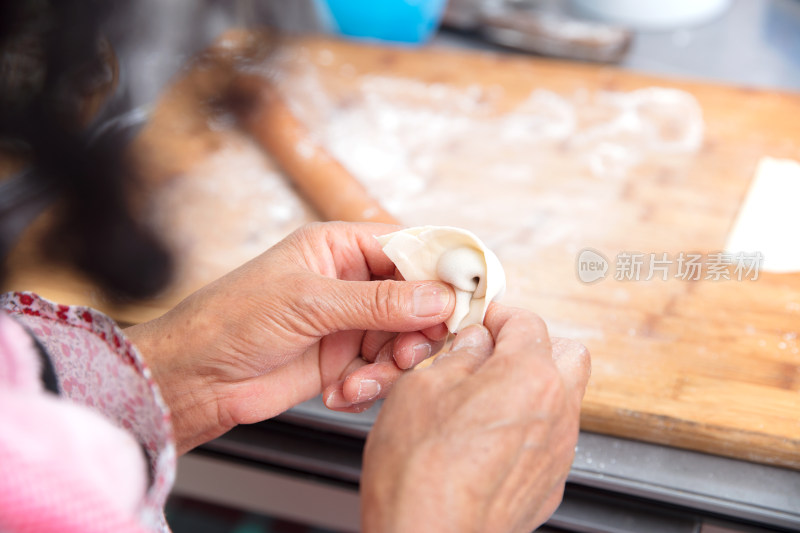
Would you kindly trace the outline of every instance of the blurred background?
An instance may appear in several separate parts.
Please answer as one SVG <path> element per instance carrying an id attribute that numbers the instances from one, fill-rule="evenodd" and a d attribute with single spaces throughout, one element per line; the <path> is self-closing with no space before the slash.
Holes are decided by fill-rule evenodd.
<path id="1" fill-rule="evenodd" d="M 113 13 L 108 35 L 119 34 L 118 52 L 129 72 L 147 72 L 147 76 L 133 76 L 127 80 L 135 103 L 152 101 L 165 81 L 191 56 L 227 28 L 267 24 L 286 32 L 301 33 L 321 31 L 358 38 L 404 43 L 463 47 L 511 53 L 529 53 L 580 60 L 606 60 L 639 71 L 713 80 L 757 87 L 800 88 L 800 33 L 797 26 L 800 10 L 797 0 L 706 0 L 673 2 L 608 0 L 589 1 L 571 0 L 424 0 L 412 2 L 385 0 L 379 2 L 332 0 L 298 0 L 291 2 L 260 0 L 174 2 L 166 6 L 153 0 L 145 0 L 133 3 L 122 3 Z"/>

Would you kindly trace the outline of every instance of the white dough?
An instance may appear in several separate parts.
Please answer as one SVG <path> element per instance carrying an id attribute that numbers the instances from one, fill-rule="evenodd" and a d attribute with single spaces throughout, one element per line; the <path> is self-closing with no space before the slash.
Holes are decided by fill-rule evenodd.
<path id="1" fill-rule="evenodd" d="M 451 332 L 456 333 L 468 325 L 482 323 L 489 303 L 501 296 L 505 289 L 505 273 L 496 255 L 490 250 L 471 232 L 459 228 L 440 226 L 422 226 L 407 229 L 377 237 L 385 253 L 394 263 L 405 279 L 410 281 L 441 280 L 453 286 L 456 296 L 456 306 L 446 325 Z"/>

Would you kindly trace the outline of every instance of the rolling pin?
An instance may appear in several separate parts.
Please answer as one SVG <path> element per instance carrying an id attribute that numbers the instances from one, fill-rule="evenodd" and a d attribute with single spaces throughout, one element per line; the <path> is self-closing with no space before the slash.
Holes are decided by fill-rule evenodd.
<path id="1" fill-rule="evenodd" d="M 254 75 L 242 74 L 235 82 L 238 101 L 247 103 L 238 107 L 237 115 L 241 126 L 261 147 L 267 151 L 310 203 L 325 220 L 337 220 L 353 222 L 375 222 L 399 224 L 398 220 L 383 208 L 378 201 L 371 197 L 365 187 L 311 135 L 306 126 L 295 117 L 282 97 L 266 78 Z"/>

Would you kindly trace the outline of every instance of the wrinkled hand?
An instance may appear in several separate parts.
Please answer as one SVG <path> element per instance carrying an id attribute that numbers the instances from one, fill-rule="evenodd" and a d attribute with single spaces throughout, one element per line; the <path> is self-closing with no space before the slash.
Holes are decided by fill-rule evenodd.
<path id="1" fill-rule="evenodd" d="M 438 350 L 447 332 L 443 322 L 452 312 L 455 300 L 450 287 L 442 283 L 395 281 L 395 267 L 382 251 L 374 236 L 399 229 L 390 225 L 330 223 L 305 226 L 254 260 L 195 293 L 159 319 L 130 328 L 127 333 L 145 356 L 171 410 L 180 453 L 221 434 L 237 424 L 262 421 L 322 392 L 328 408 L 359 412 L 386 395 L 396 379 L 407 369 Z"/>
<path id="2" fill-rule="evenodd" d="M 580 405 L 589 375 L 589 354 L 581 344 L 561 339 L 551 341 L 542 320 L 530 313 L 492 304 L 483 326 L 470 326 L 457 335 L 450 351 L 439 356 L 429 367 L 411 372 L 400 379 L 383 407 L 366 443 L 362 481 L 362 530 L 366 533 L 444 533 L 455 532 L 528 533 L 546 520 L 560 503 L 578 435 Z"/>

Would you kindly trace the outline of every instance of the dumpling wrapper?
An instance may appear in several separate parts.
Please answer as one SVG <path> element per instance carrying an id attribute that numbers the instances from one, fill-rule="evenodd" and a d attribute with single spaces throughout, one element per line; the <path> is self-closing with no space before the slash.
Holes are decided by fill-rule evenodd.
<path id="1" fill-rule="evenodd" d="M 460 228 L 441 226 L 419 226 L 376 237 L 382 246 L 385 253 L 390 258 L 404 278 L 409 281 L 440 280 L 453 286 L 456 296 L 455 310 L 446 322 L 449 331 L 456 333 L 467 326 L 483 322 L 489 303 L 502 295 L 506 284 L 504 271 L 496 255 L 483 244 L 473 233 Z"/>

